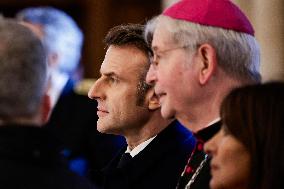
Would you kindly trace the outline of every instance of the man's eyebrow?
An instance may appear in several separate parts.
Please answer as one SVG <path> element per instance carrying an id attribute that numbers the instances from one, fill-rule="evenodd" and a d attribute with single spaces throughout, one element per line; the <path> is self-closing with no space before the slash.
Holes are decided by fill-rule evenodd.
<path id="1" fill-rule="evenodd" d="M 112 77 L 119 78 L 117 74 L 114 72 L 109 72 L 105 73 L 102 73 L 102 75 L 108 78 Z"/>
<path id="2" fill-rule="evenodd" d="M 102 74 L 108 77 L 115 76 L 117 75 L 113 72 L 106 72 L 108 73 L 104 73 Z"/>

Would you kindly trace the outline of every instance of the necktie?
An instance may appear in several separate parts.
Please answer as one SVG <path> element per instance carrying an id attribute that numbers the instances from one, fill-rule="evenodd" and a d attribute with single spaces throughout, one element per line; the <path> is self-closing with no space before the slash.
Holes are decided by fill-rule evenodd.
<path id="1" fill-rule="evenodd" d="M 117 167 L 120 168 L 124 167 L 132 158 L 133 157 L 129 154 L 131 153 L 124 153 L 121 157 Z"/>

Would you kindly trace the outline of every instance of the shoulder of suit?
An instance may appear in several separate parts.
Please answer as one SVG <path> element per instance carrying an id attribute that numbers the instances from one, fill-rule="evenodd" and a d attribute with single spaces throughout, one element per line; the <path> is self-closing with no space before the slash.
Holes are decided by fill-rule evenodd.
<path id="1" fill-rule="evenodd" d="M 75 87 L 74 85 L 74 90 L 76 94 L 87 96 L 88 95 L 88 91 L 89 91 L 91 87 L 94 83 L 97 80 L 94 78 L 86 78 L 88 79 L 84 79 L 76 83 Z"/>

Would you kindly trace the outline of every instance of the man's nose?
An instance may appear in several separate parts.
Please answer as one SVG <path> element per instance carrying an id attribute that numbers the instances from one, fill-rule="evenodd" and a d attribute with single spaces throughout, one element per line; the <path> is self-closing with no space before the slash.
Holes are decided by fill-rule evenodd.
<path id="1" fill-rule="evenodd" d="M 146 80 L 147 84 L 151 85 L 155 85 L 157 79 L 156 72 L 153 67 L 153 65 L 151 65 L 148 71 L 146 76 Z"/>
<path id="2" fill-rule="evenodd" d="M 98 79 L 98 80 L 94 82 L 94 83 L 90 89 L 88 93 L 88 97 L 91 99 L 97 100 L 98 99 L 102 99 L 104 98 L 103 91 L 103 90 L 101 86 L 100 79 Z"/>

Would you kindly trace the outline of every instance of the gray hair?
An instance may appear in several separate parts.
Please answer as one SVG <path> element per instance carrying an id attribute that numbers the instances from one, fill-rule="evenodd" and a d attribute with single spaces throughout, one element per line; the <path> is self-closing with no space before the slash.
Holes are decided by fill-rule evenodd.
<path id="1" fill-rule="evenodd" d="M 10 120 L 15 119 L 18 117 L 29 117 L 35 115 L 37 112 L 43 96 L 46 85 L 47 69 L 45 51 L 43 46 L 39 38 L 34 33 L 24 26 L 19 24 L 15 21 L 2 18 L 0 21 L 0 75 L 0 118 L 3 120 Z"/>
<path id="2" fill-rule="evenodd" d="M 36 7 L 32 8 L 26 8 L 21 11 L 16 15 L 17 19 L 34 24 L 38 24 L 42 27 L 44 34 L 43 41 L 49 53 L 56 52 L 60 57 L 59 67 L 60 71 L 64 72 L 68 74 L 72 74 L 77 67 L 79 63 L 81 56 L 81 51 L 83 40 L 83 35 L 80 29 L 72 18 L 68 15 L 62 11 L 51 7 Z"/>
<path id="3" fill-rule="evenodd" d="M 189 47 L 189 51 L 196 51 L 200 44 L 209 43 L 216 51 L 218 64 L 229 76 L 238 80 L 253 82 L 260 82 L 261 78 L 259 71 L 260 63 L 260 55 L 258 43 L 254 37 L 248 34 L 211 26 L 206 26 L 181 20 L 177 20 L 163 15 L 154 18 L 147 23 L 144 36 L 148 43 L 151 43 L 154 31 L 158 24 L 162 24 L 166 30 L 170 33 L 172 42 L 180 46 Z"/>

